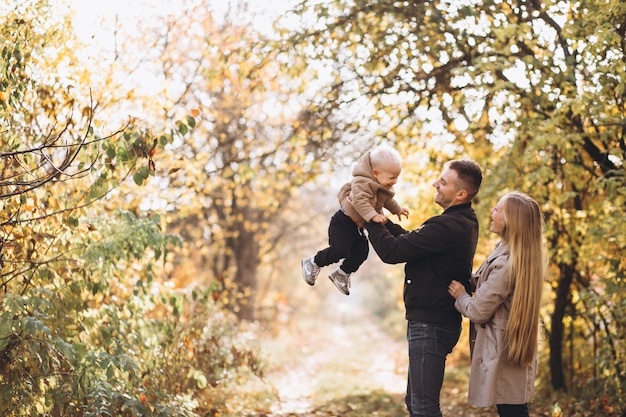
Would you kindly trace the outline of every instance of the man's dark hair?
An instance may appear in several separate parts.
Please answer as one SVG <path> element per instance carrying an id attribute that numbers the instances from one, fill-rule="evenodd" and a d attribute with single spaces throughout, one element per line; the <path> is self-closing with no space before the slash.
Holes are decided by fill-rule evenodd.
<path id="1" fill-rule="evenodd" d="M 459 178 L 467 189 L 468 195 L 468 200 L 472 200 L 478 192 L 482 181 L 482 171 L 478 163 L 472 160 L 454 160 L 449 162 L 448 167 L 457 172 Z"/>

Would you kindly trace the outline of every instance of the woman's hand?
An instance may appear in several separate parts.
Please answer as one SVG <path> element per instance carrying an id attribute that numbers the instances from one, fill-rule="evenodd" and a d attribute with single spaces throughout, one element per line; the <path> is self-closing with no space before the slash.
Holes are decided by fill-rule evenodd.
<path id="1" fill-rule="evenodd" d="M 453 280 L 449 285 L 448 290 L 449 294 L 456 299 L 462 294 L 467 292 L 465 288 L 459 281 Z"/>

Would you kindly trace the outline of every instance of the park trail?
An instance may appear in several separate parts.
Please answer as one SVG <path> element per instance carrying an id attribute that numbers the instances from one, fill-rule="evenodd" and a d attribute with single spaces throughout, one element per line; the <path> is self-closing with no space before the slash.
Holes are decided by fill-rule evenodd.
<path id="1" fill-rule="evenodd" d="M 328 417 L 342 415 L 320 405 L 335 401 L 340 402 L 357 394 L 368 398 L 368 393 L 383 392 L 396 403 L 400 405 L 400 414 L 394 412 L 393 416 L 406 415 L 403 403 L 406 384 L 407 356 L 406 340 L 392 337 L 380 327 L 367 310 L 359 304 L 358 296 L 351 295 L 347 297 L 333 289 L 329 293 L 324 289 L 323 304 L 320 309 L 302 318 L 293 318 L 272 338 L 273 352 L 270 356 L 271 365 L 266 378 L 275 390 L 279 400 L 272 409 L 271 417 Z M 442 417 L 497 417 L 495 410 L 469 406 L 466 399 L 468 367 L 468 358 L 457 358 L 453 355 L 448 359 L 446 375 L 441 396 Z M 459 343 L 465 343 L 467 336 L 464 332 Z M 383 409 L 377 416 L 388 416 Z"/>

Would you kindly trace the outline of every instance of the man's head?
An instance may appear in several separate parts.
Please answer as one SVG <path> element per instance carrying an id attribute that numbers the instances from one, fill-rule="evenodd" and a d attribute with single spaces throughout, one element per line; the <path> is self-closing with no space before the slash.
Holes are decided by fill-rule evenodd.
<path id="1" fill-rule="evenodd" d="M 470 202 L 478 192 L 482 181 L 482 172 L 480 166 L 475 162 L 471 160 L 454 160 L 447 163 L 440 177 L 432 185 L 438 190 L 435 198 L 435 202 L 445 209 L 452 206 Z"/>

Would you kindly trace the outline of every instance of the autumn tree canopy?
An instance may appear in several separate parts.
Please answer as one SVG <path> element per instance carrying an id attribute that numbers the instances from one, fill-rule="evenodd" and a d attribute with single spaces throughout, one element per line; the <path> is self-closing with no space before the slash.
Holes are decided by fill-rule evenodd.
<path id="1" fill-rule="evenodd" d="M 626 156 L 625 128 L 625 6 L 619 1 L 592 2 L 588 1 L 555 2 L 527 1 L 508 2 L 368 1 L 355 3 L 342 0 L 323 3 L 304 1 L 293 12 L 302 18 L 302 29 L 285 35 L 286 43 L 308 63 L 320 63 L 332 71 L 332 80 L 316 97 L 316 104 L 336 115 L 353 105 L 369 109 L 370 120 L 382 128 L 379 134 L 392 139 L 408 153 L 426 153 L 437 165 L 456 155 L 467 155 L 477 160 L 488 174 L 479 200 L 492 204 L 509 189 L 524 190 L 543 204 L 550 255 L 549 307 L 545 310 L 544 323 L 549 346 L 549 361 L 552 385 L 557 389 L 590 384 L 601 390 L 624 392 L 623 313 L 625 227 L 623 222 L 626 193 L 624 160 Z M 591 338 L 594 342 L 594 353 L 571 356 L 564 345 L 583 343 Z M 575 371 L 584 377 L 566 378 Z"/>
<path id="2" fill-rule="evenodd" d="M 102 17 L 106 46 L 74 37 L 70 3 L 63 0 L 11 1 L 1 7 L 0 138 L 0 409 L 5 415 L 242 415 L 246 408 L 267 408 L 268 391 L 252 336 L 255 325 L 272 326 L 262 306 L 294 303 L 284 291 L 300 258 L 299 245 L 313 228 L 311 214 L 322 211 L 322 200 L 334 202 L 334 190 L 311 204 L 307 195 L 321 174 L 340 181 L 333 168 L 344 168 L 374 142 L 390 141 L 403 153 L 402 187 L 415 224 L 437 210 L 421 191 L 449 158 L 470 157 L 479 162 L 487 175 L 475 206 L 483 215 L 507 190 L 524 190 L 542 204 L 551 266 L 542 315 L 545 340 L 541 354 L 553 390 L 567 389 L 591 400 L 603 392 L 615 408 L 623 407 L 626 365 L 624 359 L 626 223 L 624 62 L 626 8 L 620 1 L 359 1 L 303 1 L 281 16 L 271 37 L 256 28 L 247 2 L 233 2 L 219 13 L 207 2 L 184 0 L 173 10 L 127 21 L 122 14 Z M 479 254 L 488 253 L 494 242 L 484 227 Z M 377 307 L 395 308 L 392 291 Z M 256 381 L 262 393 L 245 391 Z M 154 81 L 148 90 L 141 83 L 145 78 Z"/>

